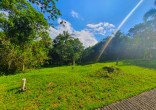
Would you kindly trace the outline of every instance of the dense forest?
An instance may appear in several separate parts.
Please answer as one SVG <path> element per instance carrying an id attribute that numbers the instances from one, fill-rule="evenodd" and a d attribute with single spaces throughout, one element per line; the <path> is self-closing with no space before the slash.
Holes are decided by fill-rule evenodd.
<path id="1" fill-rule="evenodd" d="M 13 73 L 19 71 L 25 71 L 25 69 L 38 68 L 43 66 L 64 65 L 68 65 L 78 63 L 80 64 L 93 63 L 97 61 L 97 57 L 101 50 L 103 46 L 108 40 L 110 36 L 107 37 L 97 44 L 95 46 L 84 49 L 83 44 L 79 40 L 72 37 L 68 32 L 64 32 L 56 37 L 56 39 L 51 39 L 47 30 L 51 24 L 52 25 L 52 21 L 57 18 L 61 14 L 55 5 L 56 1 L 54 0 L 47 1 L 43 0 L 0 0 L 0 11 L 1 9 L 0 18 L 0 68 L 1 74 L 6 74 Z M 144 22 L 136 25 L 129 30 L 128 34 L 125 34 L 119 31 L 112 39 L 111 43 L 104 52 L 98 62 L 110 61 L 128 59 L 152 59 L 156 58 L 156 44 L 155 40 L 156 30 L 156 8 L 150 10 L 143 16 Z M 38 6 L 41 10 L 36 10 L 31 4 Z M 45 18 L 44 14 L 48 15 Z"/>

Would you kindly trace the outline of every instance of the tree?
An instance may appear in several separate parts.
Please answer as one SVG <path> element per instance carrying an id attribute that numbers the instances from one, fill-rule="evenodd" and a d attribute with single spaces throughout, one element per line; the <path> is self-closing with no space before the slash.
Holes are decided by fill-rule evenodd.
<path id="1" fill-rule="evenodd" d="M 8 15 L 1 13 L 0 16 L 0 30 L 1 28 L 0 35 L 0 65 L 8 69 L 6 70 L 14 69 L 21 70 L 25 71 L 25 67 L 27 68 L 36 67 L 42 65 L 44 61 L 48 58 L 47 55 L 49 50 L 51 46 L 51 40 L 47 31 L 48 27 L 48 23 L 47 22 L 44 18 L 43 14 L 37 11 L 32 7 L 30 3 L 25 0 L 2 0 L 0 3 L 0 9 L 5 11 L 8 12 Z"/>
<path id="2" fill-rule="evenodd" d="M 17 14 L 22 13 L 23 13 L 22 11 L 23 9 L 27 9 L 27 6 L 31 4 L 30 3 L 35 4 L 36 6 L 40 8 L 41 9 L 37 11 L 39 12 L 43 12 L 41 13 L 46 14 L 45 18 L 50 21 L 51 20 L 57 19 L 56 18 L 60 15 L 61 15 L 60 11 L 61 10 L 57 9 L 56 4 L 56 2 L 59 0 L 0 0 L 0 10 L 8 12 L 13 12 Z M 30 2 L 29 4 L 28 1 Z"/>
<path id="3" fill-rule="evenodd" d="M 132 37 L 133 41 L 132 43 L 133 53 L 135 53 L 138 58 L 149 59 L 154 58 L 154 56 L 155 56 L 153 52 L 156 52 L 156 46 L 155 48 L 156 42 L 155 43 L 156 39 L 155 37 L 156 33 L 156 29 L 155 31 L 156 25 L 156 24 L 154 20 L 149 20 L 149 21 L 138 24 L 129 30 L 129 35 Z"/>
<path id="4" fill-rule="evenodd" d="M 127 36 L 119 31 L 115 36 L 116 37 L 113 37 L 111 42 L 106 49 L 99 60 L 100 62 L 105 61 L 110 61 L 120 59 L 126 58 L 124 57 L 126 56 L 128 47 L 129 39 Z M 102 49 L 104 44 L 106 44 L 109 38 L 109 35 L 108 37 L 104 39 L 95 45 L 96 46 L 90 47 L 84 50 L 82 57 L 82 63 L 95 63 L 97 60 L 98 56 L 100 53 Z"/>
<path id="5" fill-rule="evenodd" d="M 58 15 L 61 15 L 60 11 L 56 6 L 56 2 L 59 0 L 29 0 L 30 2 L 35 4 L 40 7 L 41 10 L 40 11 L 47 14 L 49 19 L 53 19 L 52 20 L 56 19 Z"/>
<path id="6" fill-rule="evenodd" d="M 146 21 L 150 19 L 156 20 L 156 8 L 152 8 L 154 9 L 151 9 L 145 13 L 144 18 L 145 22 Z M 156 7 L 156 0 L 155 1 L 154 5 L 155 4 Z"/>
<path id="7" fill-rule="evenodd" d="M 141 23 L 134 26 L 134 27 L 129 30 L 128 35 L 125 35 L 119 31 L 112 40 L 111 42 L 105 50 L 100 59 L 98 60 L 101 61 L 105 61 L 116 60 L 119 56 L 119 59 L 149 59 L 156 58 L 156 36 L 155 38 L 156 32 L 156 10 L 155 8 L 150 10 L 145 14 L 144 18 L 146 22 Z M 82 63 L 93 63 L 96 61 L 97 57 L 101 51 L 104 43 L 105 45 L 109 38 L 110 37 L 107 37 L 92 47 L 90 47 L 84 50 L 82 57 Z M 155 4 L 156 6 L 156 2 L 155 0 Z"/>
<path id="8" fill-rule="evenodd" d="M 64 64 L 73 63 L 71 64 L 75 65 L 75 61 L 77 61 L 80 57 L 84 48 L 82 44 L 79 40 L 74 38 L 70 36 L 68 32 L 63 32 L 63 34 L 58 35 L 54 41 L 54 45 L 52 46 L 54 46 L 52 51 L 51 54 L 52 57 L 54 62 L 60 62 L 60 64 Z"/>

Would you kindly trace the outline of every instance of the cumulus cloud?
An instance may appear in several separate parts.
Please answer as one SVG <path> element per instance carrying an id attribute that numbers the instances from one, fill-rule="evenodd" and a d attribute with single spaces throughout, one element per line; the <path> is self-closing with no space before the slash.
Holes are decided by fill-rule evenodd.
<path id="1" fill-rule="evenodd" d="M 95 38 L 94 34 L 93 34 L 88 31 L 82 30 L 80 31 L 76 31 L 73 33 L 73 37 L 76 38 L 77 38 L 82 42 L 85 47 L 89 47 L 94 45 L 98 42 Z"/>
<path id="2" fill-rule="evenodd" d="M 72 37 L 77 38 L 82 42 L 85 48 L 90 47 L 88 46 L 92 46 L 94 45 L 98 42 L 95 37 L 94 34 L 90 33 L 89 31 L 85 30 L 78 31 L 74 30 L 70 22 L 67 21 L 59 18 L 58 20 L 58 24 L 59 24 L 56 28 L 50 27 L 49 29 L 50 37 L 51 35 L 52 39 L 55 39 L 58 35 L 63 33 L 63 31 L 68 31 L 69 33 L 69 35 L 70 33 Z M 66 22 L 62 25 L 59 23 L 62 21 Z"/>
<path id="3" fill-rule="evenodd" d="M 70 22 L 67 21 L 60 18 L 58 20 L 58 26 L 57 26 L 54 28 L 50 27 L 49 31 L 50 35 L 53 38 L 51 39 L 55 39 L 58 35 L 63 33 L 63 31 L 68 31 L 69 35 L 70 33 L 72 37 L 77 38 L 81 41 L 86 48 L 90 46 L 92 46 L 96 44 L 98 42 L 95 37 L 97 35 L 103 35 L 105 37 L 112 34 L 114 32 L 115 28 L 115 26 L 114 25 L 107 22 L 102 22 L 95 24 L 88 24 L 85 26 L 87 27 L 82 30 L 78 31 L 73 28 Z M 63 22 L 65 23 L 61 24 L 59 23 L 63 21 Z"/>
<path id="4" fill-rule="evenodd" d="M 68 31 L 68 33 L 72 34 L 74 31 L 73 27 L 72 27 L 70 22 L 69 24 L 69 22 L 59 18 L 57 22 L 58 22 L 58 26 L 54 27 L 56 28 L 50 27 L 49 30 L 50 35 L 53 39 L 57 38 L 55 37 L 58 36 L 58 35 L 63 33 L 63 31 Z M 61 21 L 65 22 L 65 23 L 61 25 L 60 22 L 63 22 Z"/>
<path id="5" fill-rule="evenodd" d="M 107 36 L 111 34 L 115 29 L 115 26 L 114 25 L 107 22 L 99 22 L 101 23 L 93 24 L 89 24 L 85 25 L 87 26 L 86 30 L 88 30 L 88 31 L 93 33 L 96 34 Z"/>

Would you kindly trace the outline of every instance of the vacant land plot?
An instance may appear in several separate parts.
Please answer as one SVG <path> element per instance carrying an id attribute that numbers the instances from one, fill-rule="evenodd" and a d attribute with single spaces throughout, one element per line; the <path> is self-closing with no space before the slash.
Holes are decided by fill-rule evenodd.
<path id="1" fill-rule="evenodd" d="M 0 108 L 4 110 L 7 109 L 24 109 L 28 110 L 35 109 L 57 109 L 62 110 L 66 109 L 70 110 L 79 109 L 93 109 L 101 107 L 126 98 L 134 96 L 140 93 L 151 89 L 156 87 L 156 70 L 144 67 L 136 66 L 131 64 L 127 65 L 123 65 L 125 64 L 120 61 L 119 66 L 115 66 L 115 62 L 110 63 L 101 63 L 79 66 L 67 66 L 61 67 L 47 68 L 36 70 L 32 70 L 28 72 L 15 75 L 7 76 L 0 76 Z M 27 92 L 19 92 L 22 77 L 27 79 Z M 115 70 L 108 71 L 109 67 Z"/>

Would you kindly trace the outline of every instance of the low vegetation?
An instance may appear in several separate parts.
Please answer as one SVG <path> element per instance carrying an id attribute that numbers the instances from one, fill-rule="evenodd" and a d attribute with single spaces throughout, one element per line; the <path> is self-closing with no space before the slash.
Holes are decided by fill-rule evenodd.
<path id="1" fill-rule="evenodd" d="M 115 62 L 111 63 L 101 63 L 79 66 L 66 66 L 50 68 L 47 68 L 35 70 L 21 74 L 14 75 L 10 76 L 4 76 L 0 77 L 0 108 L 5 110 L 6 109 L 27 109 L 31 110 L 38 109 L 55 109 L 62 110 L 66 109 L 70 110 L 77 109 L 94 109 L 126 98 L 131 97 L 140 93 L 144 91 L 149 90 L 156 87 L 156 70 L 143 67 L 135 66 L 130 64 L 128 65 L 123 62 L 119 62 L 119 64 L 117 67 Z M 27 78 L 27 92 L 19 92 L 20 87 L 22 78 Z M 108 73 L 108 68 L 114 70 Z M 103 77 L 108 75 L 110 77 Z M 104 72 L 104 76 L 102 75 Z"/>

